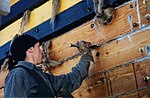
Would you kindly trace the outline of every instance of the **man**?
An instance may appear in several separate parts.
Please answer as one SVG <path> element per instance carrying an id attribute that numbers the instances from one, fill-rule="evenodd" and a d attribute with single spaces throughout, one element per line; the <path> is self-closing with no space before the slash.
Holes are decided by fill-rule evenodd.
<path id="1" fill-rule="evenodd" d="M 72 97 L 71 93 L 78 88 L 87 75 L 88 73 L 90 63 L 93 59 L 93 58 L 90 51 L 87 47 L 89 47 L 89 43 L 86 45 L 87 42 L 83 41 L 78 42 L 78 45 L 82 44 L 83 49 L 79 49 L 79 50 L 82 54 L 81 58 L 79 62 L 76 66 L 72 68 L 72 72 L 71 72 L 66 75 L 54 76 L 54 75 L 50 73 L 46 73 L 42 72 L 42 70 L 36 67 L 36 65 L 42 63 L 42 51 L 40 48 L 40 44 L 37 39 L 29 35 L 22 35 L 17 37 L 12 41 L 10 49 L 11 57 L 10 55 L 9 69 L 10 71 L 5 80 L 4 97 L 5 98 L 12 97 L 10 98 L 17 97 L 42 97 L 40 98 L 49 97 L 56 97 L 60 96 L 65 97 Z"/>

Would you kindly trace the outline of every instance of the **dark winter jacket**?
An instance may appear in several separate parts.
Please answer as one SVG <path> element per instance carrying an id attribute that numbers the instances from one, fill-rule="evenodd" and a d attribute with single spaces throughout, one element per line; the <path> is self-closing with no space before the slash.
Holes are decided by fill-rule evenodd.
<path id="1" fill-rule="evenodd" d="M 40 98 L 49 97 L 56 97 L 60 96 L 67 97 L 69 96 L 70 98 L 70 93 L 71 93 L 75 90 L 80 86 L 82 82 L 85 78 L 87 76 L 90 63 L 88 60 L 83 61 L 83 59 L 85 58 L 81 57 L 82 58 L 76 66 L 72 68 L 72 72 L 69 73 L 65 75 L 55 76 L 53 74 L 49 73 L 43 73 L 42 70 L 37 68 L 36 65 L 33 64 L 28 62 L 22 61 L 19 62 L 17 66 L 20 66 L 11 70 L 7 76 L 5 80 L 4 94 L 4 98 L 25 97 L 42 97 Z"/>

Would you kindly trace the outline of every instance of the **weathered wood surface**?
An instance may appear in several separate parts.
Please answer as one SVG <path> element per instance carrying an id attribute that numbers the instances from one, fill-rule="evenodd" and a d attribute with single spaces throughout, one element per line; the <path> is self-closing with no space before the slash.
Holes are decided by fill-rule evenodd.
<path id="1" fill-rule="evenodd" d="M 148 2 L 145 4 L 143 4 L 143 0 L 139 0 L 139 6 L 140 10 L 139 8 L 140 12 L 141 22 L 142 26 L 149 24 L 150 24 L 150 20 L 145 18 L 146 13 L 147 14 L 150 14 L 150 11 L 148 7 L 150 6 L 150 2 Z"/>
<path id="2" fill-rule="evenodd" d="M 110 81 L 111 79 L 112 94 L 113 95 L 118 94 L 116 93 L 121 93 L 136 89 L 135 76 L 134 78 L 133 66 L 131 65 L 127 66 L 111 71 L 113 72 L 108 73 L 109 75 Z"/>
<path id="3" fill-rule="evenodd" d="M 134 3 L 133 2 L 134 7 L 132 8 L 130 8 L 130 4 L 128 4 L 116 10 L 115 17 L 111 24 L 107 26 L 101 26 L 99 29 L 99 31 L 97 31 L 93 28 L 91 28 L 91 24 L 93 24 L 93 20 L 90 21 L 75 29 L 70 31 L 67 33 L 56 38 L 52 40 L 51 54 L 52 58 L 57 60 L 61 59 L 66 58 L 73 55 L 73 54 L 77 53 L 76 49 L 70 48 L 68 48 L 70 43 L 76 43 L 77 40 L 84 40 L 89 41 L 94 44 L 98 43 L 98 44 L 106 42 L 111 40 L 121 35 L 126 34 L 130 32 L 130 28 L 128 20 L 128 16 L 132 14 L 133 16 L 133 23 L 138 22 L 137 13 L 136 8 Z M 132 29 L 135 30 L 139 29 L 140 28 L 136 27 Z M 145 14 L 144 14 L 140 16 L 143 17 L 144 17 Z M 148 24 L 145 20 L 144 24 Z M 142 12 L 146 11 L 143 8 Z M 67 53 L 64 52 L 67 51 Z"/>
<path id="4" fill-rule="evenodd" d="M 135 68 L 136 77 L 137 81 L 137 87 L 140 88 L 147 86 L 150 86 L 150 80 L 146 81 L 144 81 L 144 77 L 147 77 L 145 76 L 150 77 L 150 60 L 145 60 L 145 61 L 137 63 L 134 64 Z M 150 88 L 148 89 L 147 89 L 139 93 L 140 97 L 149 98 L 150 97 L 149 92 Z"/>
<path id="5" fill-rule="evenodd" d="M 94 44 L 97 44 L 104 43 L 113 39 L 121 35 L 126 34 L 130 32 L 130 29 L 128 21 L 128 16 L 132 14 L 133 15 L 134 15 L 133 19 L 133 23 L 138 22 L 137 13 L 136 9 L 135 2 L 127 4 L 126 5 L 120 8 L 116 11 L 114 20 L 113 21 L 111 25 L 100 27 L 100 32 L 98 32 L 93 28 L 90 27 L 90 26 L 93 22 L 93 20 L 84 24 L 81 26 L 72 30 L 67 33 L 56 38 L 52 40 L 52 45 L 50 49 L 51 51 L 50 55 L 52 59 L 57 60 L 61 60 L 73 55 L 77 53 L 77 49 L 75 48 L 69 48 L 69 44 L 72 43 L 76 43 L 76 41 L 81 40 L 89 41 Z M 140 47 L 142 47 L 147 44 L 149 43 L 148 40 L 147 36 L 149 36 L 148 32 L 150 31 L 148 30 L 141 33 L 131 36 L 131 43 L 127 37 L 121 40 L 117 40 L 113 41 L 109 44 L 103 46 L 93 51 L 98 51 L 101 53 L 100 58 L 96 58 L 97 64 L 99 64 L 108 67 L 102 68 L 101 69 L 101 70 L 109 68 L 115 65 L 121 64 L 128 61 L 139 58 L 143 55 L 138 51 Z M 142 7 L 140 7 L 141 12 L 147 11 L 144 8 L 142 11 Z M 135 30 L 140 29 L 137 27 L 135 28 L 132 29 Z M 140 4 L 139 2 L 140 6 L 146 6 L 141 3 Z M 141 14 L 141 17 L 144 17 L 145 14 Z M 148 24 L 146 20 L 143 24 Z M 130 8 L 131 4 L 133 5 L 133 8 Z M 99 36 L 100 34 L 104 36 Z M 146 40 L 147 40 L 147 42 L 143 42 Z M 139 45 L 136 44 L 140 43 L 139 44 Z M 148 33 L 143 33 L 146 32 Z"/>
<path id="6" fill-rule="evenodd" d="M 93 51 L 94 57 L 95 55 L 95 54 L 98 50 L 100 53 L 100 57 L 95 57 L 96 63 L 94 66 L 92 63 L 89 74 L 94 74 L 98 72 L 99 71 L 105 70 L 115 66 L 121 64 L 125 62 L 128 62 L 135 59 L 141 58 L 147 55 L 146 53 L 141 53 L 139 50 L 140 48 L 145 46 L 150 43 L 150 39 L 149 37 L 150 35 L 149 30 L 150 32 L 149 28 L 148 30 L 140 31 L 135 34 L 131 36 L 131 42 L 126 36 L 124 39 L 120 40 L 115 40 L 110 43 L 103 46 Z M 85 80 L 80 88 L 80 89 L 73 93 L 75 97 L 90 97 L 94 96 L 101 97 L 106 97 L 117 94 L 118 93 L 129 91 L 131 91 L 135 89 L 137 89 L 134 75 L 132 66 L 131 66 L 128 68 L 120 69 L 120 72 L 119 70 L 115 72 L 109 74 L 110 77 L 117 77 L 115 78 L 110 78 L 111 82 L 108 81 L 108 83 L 100 84 L 101 86 L 97 86 L 91 89 L 91 91 L 89 94 L 89 86 L 90 82 L 86 82 L 91 80 Z M 57 75 L 66 73 L 70 71 L 72 66 L 73 66 L 79 61 L 79 57 L 76 59 L 74 59 L 70 61 L 66 62 L 61 66 L 57 67 L 56 69 L 52 70 L 53 73 Z M 98 80 L 99 79 L 97 75 L 96 77 L 98 78 L 94 79 L 92 77 L 92 84 L 96 83 Z M 136 93 L 133 94 L 128 96 L 131 96 L 137 98 L 138 98 L 138 94 Z M 105 87 L 104 92 L 108 92 L 104 94 L 103 95 L 103 91 L 99 91 L 101 87 L 102 86 L 104 89 Z M 60 50 L 60 53 L 65 54 L 70 52 L 66 51 L 64 52 Z M 97 94 L 91 92 L 94 92 L 98 92 Z M 94 91 L 97 90 L 94 88 L 97 88 L 98 91 Z M 72 55 L 76 53 L 77 52 L 73 53 L 72 54 Z M 81 93 L 83 92 L 88 92 L 86 93 Z M 110 82 L 111 84 L 111 89 L 110 86 Z M 70 49 L 69 46 L 68 49 Z"/>
<path id="7" fill-rule="evenodd" d="M 73 96 L 76 98 L 94 98 L 98 97 L 105 98 L 109 96 L 110 96 L 110 88 L 109 81 L 105 81 L 105 79 L 103 83 L 101 80 L 104 79 L 108 78 L 107 77 L 106 75 L 102 74 L 103 75 L 99 75 L 95 77 L 91 78 L 86 78 L 85 81 L 84 80 L 80 88 L 74 92 L 73 91 Z M 98 82 L 97 81 L 101 82 L 98 84 L 97 84 Z"/>
<path id="8" fill-rule="evenodd" d="M 123 7 L 122 6 L 122 10 L 118 9 L 116 13 L 116 16 L 112 24 L 106 27 L 100 27 L 100 32 L 96 32 L 93 28 L 90 28 L 90 25 L 94 22 L 92 21 L 91 21 L 59 37 L 52 40 L 51 54 L 50 54 L 52 59 L 59 60 L 66 58 L 73 55 L 77 53 L 77 49 L 73 48 L 69 48 L 68 44 L 72 43 L 76 43 L 77 40 L 84 40 L 92 42 L 93 44 L 106 42 L 119 36 L 125 34 L 130 33 L 129 25 L 128 20 L 128 15 L 130 14 L 135 15 L 133 19 L 133 23 L 138 21 L 137 16 L 136 18 L 137 13 L 133 7 L 132 12 L 129 4 Z M 149 39 L 150 33 L 149 35 L 150 30 L 144 30 L 146 31 L 141 31 L 131 36 L 131 41 L 130 38 L 126 37 L 121 40 L 115 40 L 93 51 L 93 53 L 95 57 L 96 64 L 91 66 L 89 74 L 94 74 L 98 72 L 99 71 L 105 70 L 120 64 L 136 59 L 144 57 L 147 54 L 139 52 L 139 48 L 143 47 L 148 44 L 150 43 L 150 37 Z M 72 94 L 77 98 L 85 98 L 85 97 L 89 98 L 94 96 L 95 97 L 102 97 L 102 98 L 115 95 L 116 94 L 134 90 L 139 88 L 136 85 L 136 81 L 134 72 L 132 64 L 127 67 L 116 70 L 115 70 L 107 75 L 108 81 L 99 84 L 90 88 L 90 84 L 95 84 L 101 77 L 106 78 L 105 76 L 101 75 L 96 76 L 89 79 L 88 78 L 83 82 L 81 87 Z M 66 62 L 61 66 L 57 67 L 56 69 L 52 70 L 53 73 L 57 75 L 65 73 L 70 71 L 72 66 L 74 66 L 79 60 L 79 58 Z M 121 96 L 121 98 L 139 98 L 140 95 L 138 93 L 134 93 L 127 96 Z M 140 10 L 142 10 L 141 17 L 144 17 L 145 13 L 143 13 L 145 9 L 141 7 L 140 6 Z M 146 20 L 145 21 L 141 21 L 142 24 L 150 24 Z M 100 52 L 100 57 L 95 56 L 96 52 Z M 99 33 L 103 33 L 101 34 L 105 35 L 104 39 L 103 36 L 99 36 Z M 132 30 L 136 30 L 139 28 L 137 27 Z M 144 20 L 145 18 L 140 18 Z M 130 10 L 129 12 L 127 11 Z M 112 31 L 110 32 L 107 31 Z"/>
<path id="9" fill-rule="evenodd" d="M 68 57 L 73 55 L 77 53 L 77 49 L 75 48 L 69 48 L 69 44 L 72 43 L 76 43 L 77 40 L 84 40 L 92 42 L 94 44 L 99 43 L 97 44 L 104 43 L 117 37 L 124 34 L 131 33 L 128 21 L 128 15 L 132 14 L 133 16 L 133 23 L 134 23 L 138 22 L 137 13 L 135 6 L 132 8 L 130 8 L 130 4 L 128 4 L 116 10 L 115 18 L 112 23 L 111 25 L 107 26 L 100 27 L 100 32 L 95 31 L 93 27 L 92 29 L 90 26 L 93 22 L 93 21 L 88 22 L 77 28 L 67 33 L 52 40 L 52 45 L 50 49 L 51 51 L 50 55 L 52 59 L 56 60 L 60 60 Z M 96 62 L 95 66 L 92 63 L 89 74 L 93 74 L 99 71 L 105 70 L 120 64 L 123 64 L 124 62 L 128 62 L 132 60 L 144 57 L 147 54 L 139 52 L 139 48 L 143 47 L 148 44 L 150 43 L 150 41 L 149 34 L 150 30 L 148 29 L 149 30 L 141 31 L 131 36 L 131 41 L 130 38 L 126 37 L 121 40 L 115 40 L 93 51 L 93 52 Z M 106 77 L 101 75 L 100 75 L 93 77 L 90 79 L 87 78 L 82 84 L 81 88 L 77 90 L 72 94 L 77 98 L 94 97 L 100 97 L 102 98 L 115 95 L 116 94 L 134 90 L 134 89 L 138 89 L 133 68 L 132 64 L 127 67 L 116 70 L 115 70 L 107 75 L 108 81 L 103 83 L 104 84 L 101 83 L 95 86 L 90 88 L 89 84 L 94 84 L 102 77 Z M 75 65 L 79 60 L 79 58 L 66 62 L 61 66 L 60 66 L 51 71 L 57 75 L 69 72 L 71 69 L 71 67 Z M 145 24 L 149 24 L 149 22 L 144 18 L 143 18 L 146 13 L 142 3 L 140 6 L 141 16 L 142 18 L 141 25 Z M 133 93 L 133 94 L 127 96 L 123 96 L 120 98 L 126 98 L 130 97 L 133 98 L 137 98 L 141 95 L 137 93 Z M 96 52 L 100 52 L 100 57 L 95 56 Z M 134 26 L 133 31 L 139 29 L 139 27 L 135 27 Z M 135 4 L 134 2 L 133 5 Z"/>

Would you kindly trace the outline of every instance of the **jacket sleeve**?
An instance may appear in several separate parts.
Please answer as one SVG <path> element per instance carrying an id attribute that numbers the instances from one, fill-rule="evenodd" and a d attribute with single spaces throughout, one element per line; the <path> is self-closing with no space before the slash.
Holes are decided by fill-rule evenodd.
<path id="1" fill-rule="evenodd" d="M 65 75 L 55 76 L 54 76 L 51 74 L 49 74 L 49 78 L 52 85 L 54 89 L 57 94 L 62 92 L 66 92 L 71 93 L 78 88 L 79 88 L 79 87 L 84 79 L 85 79 L 88 74 L 88 73 L 90 62 L 91 61 L 87 60 L 90 56 L 91 58 L 91 55 L 85 55 L 87 56 L 82 56 L 79 62 L 76 66 L 72 68 L 72 72 L 69 73 Z"/>

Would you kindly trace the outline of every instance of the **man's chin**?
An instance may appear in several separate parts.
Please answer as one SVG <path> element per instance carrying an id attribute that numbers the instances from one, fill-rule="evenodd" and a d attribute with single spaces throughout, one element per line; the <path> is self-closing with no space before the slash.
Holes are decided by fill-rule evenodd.
<path id="1" fill-rule="evenodd" d="M 38 65 L 43 63 L 43 61 L 42 61 L 38 63 L 36 64 Z"/>

